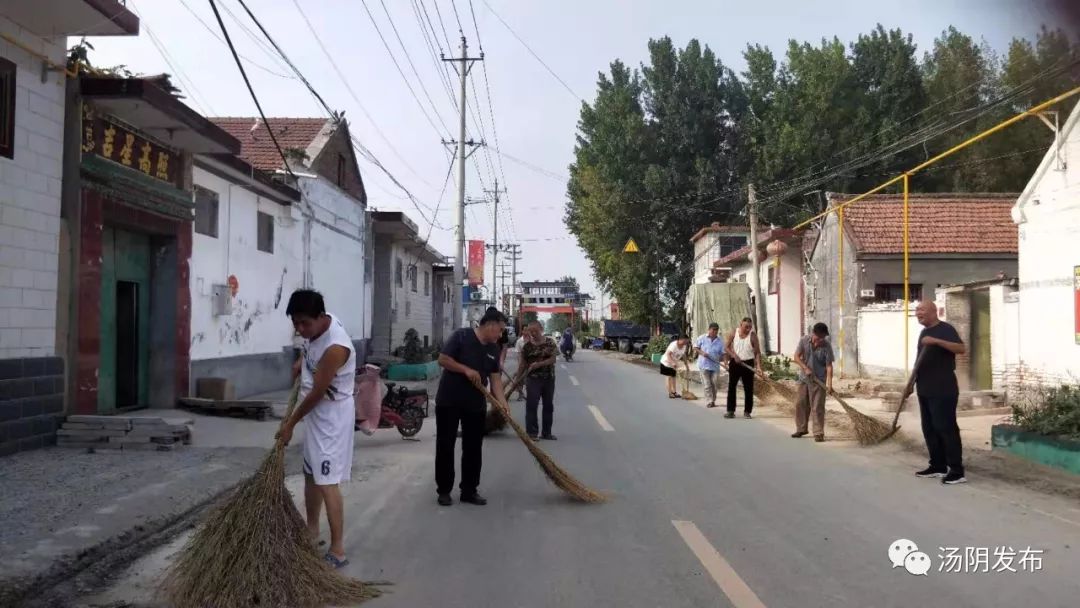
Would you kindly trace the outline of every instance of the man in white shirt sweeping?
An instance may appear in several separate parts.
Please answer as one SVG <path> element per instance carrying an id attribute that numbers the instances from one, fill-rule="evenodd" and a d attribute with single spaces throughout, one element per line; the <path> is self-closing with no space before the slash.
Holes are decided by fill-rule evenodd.
<path id="1" fill-rule="evenodd" d="M 304 421 L 303 444 L 305 487 L 305 502 L 308 528 L 314 542 L 318 538 L 320 511 L 325 503 L 331 536 L 330 548 L 323 558 L 335 569 L 348 565 L 343 543 L 343 499 L 338 484 L 351 478 L 355 415 L 353 399 L 356 353 L 350 337 L 338 318 L 326 313 L 322 295 L 312 290 L 297 290 L 290 298 L 285 312 L 292 320 L 295 330 L 304 340 L 302 355 L 294 367 L 292 378 L 301 377 L 300 402 L 279 433 L 283 441 L 287 445 L 298 422 Z"/>

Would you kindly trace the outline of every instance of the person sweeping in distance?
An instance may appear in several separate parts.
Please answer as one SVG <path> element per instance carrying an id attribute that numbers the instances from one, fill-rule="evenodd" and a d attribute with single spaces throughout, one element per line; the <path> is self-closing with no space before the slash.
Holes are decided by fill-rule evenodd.
<path id="1" fill-rule="evenodd" d="M 720 370 L 720 362 L 724 354 L 724 340 L 719 337 L 719 325 L 714 322 L 709 325 L 707 333 L 697 338 L 694 344 L 694 350 L 698 357 L 698 366 L 707 402 L 707 408 L 716 408 L 716 383 Z"/>
<path id="2" fill-rule="evenodd" d="M 677 339 L 671 342 L 663 354 L 660 365 L 660 372 L 666 379 L 666 385 L 670 399 L 677 399 L 681 397 L 676 391 L 676 381 L 677 371 L 675 368 L 681 360 L 688 373 L 689 365 L 685 360 L 687 355 L 686 350 L 689 340 L 684 334 Z"/>
<path id="3" fill-rule="evenodd" d="M 486 414 L 486 398 L 475 384 L 487 386 L 489 382 L 493 392 L 501 396 L 504 392 L 501 374 L 499 341 L 508 320 L 497 308 L 489 307 L 475 328 L 463 328 L 455 331 L 445 345 L 438 358 L 438 363 L 446 371 L 442 375 L 436 396 L 436 440 L 435 473 L 439 506 L 453 505 L 451 494 L 455 478 L 454 458 L 458 427 L 462 430 L 460 501 L 476 505 L 485 505 L 488 501 L 478 493 L 482 461 L 482 448 Z"/>
<path id="4" fill-rule="evenodd" d="M 296 331 L 304 340 L 301 356 L 293 367 L 293 380 L 300 376 L 300 403 L 279 431 L 280 439 L 287 445 L 292 438 L 296 425 L 301 421 L 305 422 L 303 439 L 306 521 L 313 543 L 318 539 L 320 514 L 324 503 L 331 535 L 330 547 L 323 558 L 335 568 L 341 568 L 349 564 L 343 545 L 344 507 L 339 483 L 350 480 L 354 440 L 355 410 L 353 400 L 356 354 L 351 338 L 338 318 L 326 313 L 324 299 L 318 291 L 302 289 L 291 294 L 286 310 Z"/>
<path id="5" fill-rule="evenodd" d="M 800 340 L 796 350 L 794 360 L 801 370 L 799 377 L 799 395 L 796 407 L 796 431 L 791 437 L 800 438 L 808 434 L 808 423 L 812 413 L 814 438 L 816 442 L 824 442 L 825 414 L 825 400 L 827 392 L 832 392 L 833 367 L 834 356 L 832 347 L 828 339 L 829 334 L 828 327 L 823 323 L 814 323 L 811 333 Z M 824 384 L 825 388 L 814 382 L 814 377 Z"/>
<path id="6" fill-rule="evenodd" d="M 966 482 L 962 458 L 962 443 L 956 415 L 959 392 L 955 371 L 955 357 L 966 353 L 966 347 L 954 326 L 939 319 L 936 303 L 926 300 L 919 303 L 916 309 L 917 320 L 925 327 L 920 333 L 916 356 L 921 357 L 916 372 L 916 392 L 919 402 L 923 433 L 929 455 L 929 467 L 917 472 L 916 476 L 924 478 L 941 478 L 944 484 L 952 485 Z M 910 394 L 910 385 L 902 396 L 901 404 Z"/>
<path id="7" fill-rule="evenodd" d="M 534 440 L 538 438 L 549 440 L 557 439 L 551 432 L 553 421 L 553 401 L 555 386 L 555 365 L 557 361 L 558 349 L 554 341 L 544 335 L 540 322 L 532 322 L 526 330 L 530 338 L 523 347 L 521 363 L 527 376 L 526 429 L 528 436 Z M 543 400 L 542 427 L 538 424 L 537 415 L 538 404 Z"/>
<path id="8" fill-rule="evenodd" d="M 729 365 L 729 375 L 726 418 L 734 418 L 736 406 L 737 386 L 740 380 L 743 384 L 744 398 L 744 418 L 752 418 L 755 370 L 761 374 L 761 352 L 757 334 L 753 330 L 753 323 L 751 318 L 747 317 L 742 319 L 738 327 L 728 338 L 726 348 L 727 355 L 734 361 L 734 365 Z"/>
<path id="9" fill-rule="evenodd" d="M 524 374 L 525 365 L 522 358 L 522 350 L 527 341 L 527 336 L 529 332 L 529 326 L 525 326 L 519 334 L 515 344 L 515 348 L 518 361 L 518 369 L 517 373 L 519 376 Z M 525 383 L 520 383 L 516 391 L 518 397 L 518 401 L 525 400 Z"/>

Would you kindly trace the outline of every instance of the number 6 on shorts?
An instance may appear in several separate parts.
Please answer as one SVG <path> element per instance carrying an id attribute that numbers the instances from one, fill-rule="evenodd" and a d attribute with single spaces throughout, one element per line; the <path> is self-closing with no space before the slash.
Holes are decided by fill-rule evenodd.
<path id="1" fill-rule="evenodd" d="M 321 471 L 322 475 L 330 475 L 330 460 L 324 460 L 321 464 Z"/>

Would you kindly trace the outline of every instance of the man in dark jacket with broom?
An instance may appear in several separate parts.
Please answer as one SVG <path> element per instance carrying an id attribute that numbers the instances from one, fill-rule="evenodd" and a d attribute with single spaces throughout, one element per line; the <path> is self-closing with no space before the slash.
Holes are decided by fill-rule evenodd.
<path id="1" fill-rule="evenodd" d="M 484 394 L 476 385 L 490 385 L 492 393 L 501 399 L 504 391 L 501 375 L 501 348 L 499 343 L 507 320 L 495 307 L 487 309 L 476 328 L 463 328 L 454 332 L 439 355 L 438 363 L 444 369 L 436 397 L 436 416 L 437 434 L 435 467 L 438 503 L 443 506 L 453 505 L 451 494 L 455 478 L 454 455 L 459 424 L 462 432 L 460 501 L 476 505 L 485 505 L 488 501 L 478 493 L 482 460 L 482 442 L 485 429 L 486 401 Z"/>

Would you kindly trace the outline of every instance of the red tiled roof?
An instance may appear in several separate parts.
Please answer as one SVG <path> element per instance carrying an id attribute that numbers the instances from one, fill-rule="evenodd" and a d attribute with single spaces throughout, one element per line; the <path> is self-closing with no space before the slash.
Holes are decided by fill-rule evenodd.
<path id="1" fill-rule="evenodd" d="M 240 141 L 242 146 L 240 157 L 257 169 L 265 171 L 283 170 L 284 166 L 280 155 L 276 149 L 265 124 L 258 117 L 217 117 L 209 119 L 215 124 Z M 283 151 L 293 148 L 306 150 L 327 123 L 328 118 L 302 118 L 272 117 L 267 120 Z"/>
<path id="2" fill-rule="evenodd" d="M 939 253 L 1018 253 L 1017 229 L 1009 213 L 1017 198 L 1017 194 L 917 194 L 909 196 L 909 252 L 916 254 Z M 852 240 L 858 252 L 866 254 L 894 254 L 903 252 L 902 211 L 902 197 L 898 195 L 873 195 L 844 208 L 845 230 Z M 849 195 L 830 195 L 830 205 L 835 205 L 854 197 Z"/>

